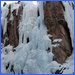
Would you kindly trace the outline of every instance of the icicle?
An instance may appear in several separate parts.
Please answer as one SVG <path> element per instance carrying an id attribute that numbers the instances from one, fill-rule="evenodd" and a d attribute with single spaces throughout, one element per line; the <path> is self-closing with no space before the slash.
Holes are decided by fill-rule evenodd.
<path id="1" fill-rule="evenodd" d="M 42 24 L 44 19 L 44 13 L 43 6 L 43 2 L 39 2 L 39 8 L 40 20 L 41 25 Z"/>
<path id="2" fill-rule="evenodd" d="M 3 30 L 3 33 L 4 35 L 7 30 L 7 18 L 5 18 Z"/>
<path id="3" fill-rule="evenodd" d="M 4 35 L 7 30 L 7 17 L 6 19 L 8 12 L 8 6 L 7 5 L 4 7 L 2 7 L 2 15 L 1 19 L 2 23 L 3 33 Z"/>
<path id="4" fill-rule="evenodd" d="M 20 25 L 19 26 L 20 29 L 19 30 L 21 36 L 20 37 L 21 40 L 24 34 L 24 38 L 23 43 L 26 44 L 27 42 L 27 38 L 31 39 L 30 38 L 30 36 L 29 36 L 31 32 L 35 25 L 35 23 L 37 16 L 37 6 L 32 3 L 28 2 L 30 3 L 28 3 L 24 6 L 23 11 L 22 21 Z M 19 41 L 22 42 L 22 40 Z"/>

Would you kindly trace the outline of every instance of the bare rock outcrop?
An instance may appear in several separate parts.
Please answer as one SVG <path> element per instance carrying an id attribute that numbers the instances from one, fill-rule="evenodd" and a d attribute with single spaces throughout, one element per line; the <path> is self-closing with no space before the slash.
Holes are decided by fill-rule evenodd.
<path id="1" fill-rule="evenodd" d="M 52 36 L 51 40 L 52 38 L 52 43 L 55 44 L 53 41 L 53 40 L 58 39 L 62 39 L 62 41 L 60 42 L 56 41 L 58 42 L 55 43 L 60 45 L 52 48 L 54 49 L 52 50 L 54 54 L 54 60 L 55 60 L 60 63 L 61 63 L 65 62 L 66 58 L 71 55 L 72 51 L 72 47 L 70 35 L 69 29 L 67 23 L 64 18 L 64 13 L 62 12 L 66 11 L 63 9 L 65 9 L 62 4 L 61 2 L 46 2 L 44 5 L 44 22 L 48 30 L 48 34 L 51 34 Z"/>
<path id="2" fill-rule="evenodd" d="M 13 11 L 11 10 L 12 7 L 11 7 L 11 4 L 9 5 L 9 7 L 8 7 L 8 14 L 6 18 L 7 18 L 7 32 L 3 35 L 3 43 L 4 43 L 4 46 L 8 45 L 8 44 L 12 45 L 14 47 L 18 46 L 18 43 L 19 43 L 19 31 L 18 31 L 18 27 L 21 19 L 22 13 L 23 13 L 23 5 L 21 3 L 18 10 L 17 9 L 14 9 Z M 8 40 L 5 40 L 6 37 L 8 38 Z M 11 14 L 13 19 L 11 19 Z M 7 41 L 9 42 L 7 43 Z M 18 13 L 16 14 L 16 13 Z M 18 12 L 17 12 L 18 11 Z M 7 43 L 7 44 L 6 43 Z"/>

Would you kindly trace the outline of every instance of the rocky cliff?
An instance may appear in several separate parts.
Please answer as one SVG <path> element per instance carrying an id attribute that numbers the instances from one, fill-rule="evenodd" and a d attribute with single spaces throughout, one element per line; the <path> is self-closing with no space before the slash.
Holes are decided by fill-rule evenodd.
<path id="1" fill-rule="evenodd" d="M 6 56 L 2 55 L 2 60 L 3 66 L 5 65 L 6 67 L 7 73 L 38 73 L 37 71 L 39 71 L 39 73 L 57 73 L 61 73 L 61 70 L 62 70 L 62 74 L 64 69 L 65 70 L 66 68 L 61 67 L 66 61 L 69 57 L 73 55 L 73 39 L 71 33 L 72 35 L 72 28 L 70 30 L 70 24 L 73 28 L 73 24 L 69 23 L 68 22 L 65 17 L 66 10 L 66 4 L 68 5 L 70 6 L 73 11 L 74 9 L 73 4 L 75 3 L 71 2 L 64 2 L 59 1 L 61 2 L 43 2 L 43 13 L 40 14 L 41 11 L 40 10 L 39 3 L 41 2 L 38 2 L 37 6 L 30 2 L 30 3 L 19 2 L 10 4 L 8 5 L 4 4 L 2 8 L 2 19 L 1 17 L 2 25 L 2 42 L 3 46 L 2 51 L 4 55 Z M 57 65 L 62 69 L 58 70 L 56 71 L 56 70 L 54 67 L 54 70 L 51 68 L 49 72 L 49 66 L 50 66 L 55 63 L 60 65 Z M 38 69 L 34 71 L 36 72 L 32 71 L 34 70 L 34 67 L 31 67 L 30 63 L 38 68 Z M 73 15 L 67 14 L 70 15 L 72 20 L 74 19 L 72 19 L 74 15 L 74 13 Z M 9 59 L 8 58 L 11 54 L 13 57 Z M 44 18 L 42 19 L 41 14 L 43 14 Z M 29 68 L 27 67 L 33 68 L 31 69 L 33 70 L 29 70 Z M 22 64 L 20 64 L 20 61 L 22 61 Z M 27 63 L 28 67 L 26 66 L 25 66 Z M 7 63 L 5 60 L 7 60 L 8 59 Z M 42 20 L 43 22 L 41 25 Z M 17 68 L 16 69 L 16 64 L 17 66 Z M 19 57 L 19 59 L 16 58 Z M 40 69 L 38 67 L 39 65 Z M 33 60 L 35 59 L 36 61 Z M 3 69 L 4 71 L 4 66 Z M 19 68 L 19 70 L 17 69 L 18 68 Z M 67 3 L 65 4 L 63 3 Z M 29 10 L 28 8 L 29 6 Z M 72 13 L 74 12 L 70 12 Z M 45 70 L 46 72 L 44 72 Z M 44 67 L 45 66 L 47 67 Z M 46 70 L 47 68 L 47 71 Z"/>
<path id="2" fill-rule="evenodd" d="M 65 20 L 64 16 L 65 6 L 63 9 L 64 4 L 63 6 L 62 2 L 46 2 L 46 4 L 44 4 L 44 22 L 48 30 L 48 32 L 47 33 L 52 35 L 51 39 L 53 44 L 59 44 L 59 47 L 53 47 L 53 53 L 55 54 L 54 59 L 55 60 L 59 62 L 60 63 L 66 62 L 65 61 L 65 59 L 72 54 L 72 49 L 73 51 L 72 47 L 72 43 L 70 35 L 70 33 L 67 22 Z M 59 39 L 57 40 L 62 39 L 61 41 L 54 41 L 55 39 Z"/>

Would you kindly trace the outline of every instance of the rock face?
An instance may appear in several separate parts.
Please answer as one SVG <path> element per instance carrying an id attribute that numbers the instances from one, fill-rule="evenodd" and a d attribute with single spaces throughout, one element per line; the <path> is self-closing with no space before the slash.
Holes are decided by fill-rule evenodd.
<path id="1" fill-rule="evenodd" d="M 18 46 L 18 43 L 19 43 L 19 32 L 18 32 L 18 25 L 19 25 L 19 22 L 21 20 L 22 11 L 23 11 L 23 5 L 21 5 L 19 6 L 18 12 L 17 12 L 17 10 L 15 9 L 13 11 L 11 10 L 12 7 L 11 6 L 10 4 L 8 8 L 8 15 L 7 15 L 7 32 L 3 35 L 3 43 L 4 43 L 4 46 L 8 45 L 8 44 L 12 45 L 14 47 Z M 6 37 L 8 38 L 8 40 L 5 40 Z M 11 14 L 13 19 L 11 19 Z M 7 43 L 7 41 L 9 42 Z M 16 14 L 16 13 L 18 13 Z M 11 11 L 12 11 L 12 12 Z M 6 43 L 7 43 L 7 44 Z"/>
<path id="2" fill-rule="evenodd" d="M 51 40 L 52 39 L 52 42 L 55 46 L 55 44 L 59 44 L 59 46 L 53 47 L 53 50 L 52 50 L 54 54 L 54 60 L 55 60 L 60 63 L 63 64 L 61 63 L 65 62 L 66 58 L 71 55 L 72 51 L 72 46 L 71 41 L 70 34 L 67 23 L 64 18 L 64 13 L 63 13 L 65 10 L 65 8 L 64 8 L 62 3 L 60 2 L 46 2 L 44 5 L 44 22 L 48 30 L 48 34 L 51 34 L 52 36 Z M 58 41 L 54 42 L 53 41 L 53 40 L 57 39 L 58 39 Z M 63 39 L 62 40 L 60 43 L 59 40 L 59 39 Z"/>

